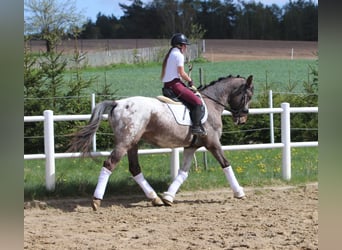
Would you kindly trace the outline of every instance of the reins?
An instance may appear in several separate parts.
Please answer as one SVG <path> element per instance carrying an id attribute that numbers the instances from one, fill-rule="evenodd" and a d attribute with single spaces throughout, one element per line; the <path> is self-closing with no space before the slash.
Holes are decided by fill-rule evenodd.
<path id="1" fill-rule="evenodd" d="M 208 96 L 207 94 L 201 93 L 201 95 L 203 95 L 209 99 L 222 106 L 229 111 L 230 111 L 230 108 L 227 106 L 221 103 L 217 100 L 212 97 Z"/>
<path id="2" fill-rule="evenodd" d="M 191 79 L 191 74 L 193 67 L 193 63 L 191 63 L 190 60 L 187 64 L 189 72 L 188 70 L 188 75 Z"/>

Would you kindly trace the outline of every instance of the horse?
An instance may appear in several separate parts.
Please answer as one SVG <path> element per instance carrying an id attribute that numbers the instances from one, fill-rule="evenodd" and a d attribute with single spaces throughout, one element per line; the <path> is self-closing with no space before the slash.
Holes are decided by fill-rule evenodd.
<path id="1" fill-rule="evenodd" d="M 231 112 L 233 121 L 236 125 L 246 124 L 249 107 L 254 91 L 253 76 L 246 77 L 228 75 L 206 85 L 202 85 L 197 88 L 207 108 L 208 116 L 203 126 L 208 135 L 203 136 L 192 135 L 190 127 L 178 124 L 166 103 L 154 97 L 135 96 L 117 100 L 106 100 L 99 103 L 94 107 L 88 124 L 73 134 L 69 147 L 68 152 L 81 151 L 83 155 L 89 154 L 93 136 L 99 127 L 104 114 L 108 114 L 108 120 L 114 133 L 115 147 L 103 164 L 93 196 L 91 205 L 94 211 L 99 209 L 110 176 L 123 156 L 128 155 L 129 170 L 134 179 L 144 192 L 147 198 L 151 200 L 153 206 L 171 206 L 180 187 L 187 178 L 195 151 L 203 145 L 214 156 L 219 163 L 233 191 L 234 198 L 242 199 L 246 197 L 243 189 L 239 184 L 230 163 L 225 157 L 221 147 L 220 138 L 222 134 L 222 113 L 225 109 Z M 184 147 L 183 161 L 178 173 L 166 192 L 159 196 L 144 177 L 138 159 L 138 143 L 142 140 L 162 148 Z"/>

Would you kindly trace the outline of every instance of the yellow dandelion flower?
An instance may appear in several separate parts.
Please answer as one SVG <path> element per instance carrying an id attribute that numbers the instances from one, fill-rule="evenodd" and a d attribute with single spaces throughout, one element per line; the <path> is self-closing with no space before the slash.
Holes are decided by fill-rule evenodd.
<path id="1" fill-rule="evenodd" d="M 244 172 L 244 171 L 243 167 L 239 166 L 236 168 L 236 172 L 239 173 L 239 174 Z"/>

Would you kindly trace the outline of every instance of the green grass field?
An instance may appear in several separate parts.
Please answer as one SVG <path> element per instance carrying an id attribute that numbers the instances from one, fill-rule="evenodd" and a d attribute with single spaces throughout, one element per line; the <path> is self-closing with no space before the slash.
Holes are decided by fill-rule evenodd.
<path id="1" fill-rule="evenodd" d="M 287 91 L 289 86 L 295 86 L 293 90 L 301 93 L 303 82 L 310 80 L 310 65 L 315 65 L 315 60 L 306 60 L 267 60 L 245 61 L 213 62 L 193 62 L 192 78 L 197 86 L 200 84 L 200 77 L 199 70 L 202 69 L 203 75 L 203 83 L 206 84 L 223 76 L 232 75 L 240 75 L 246 77 L 253 74 L 254 78 L 255 90 L 257 94 L 264 89 L 265 85 L 271 86 L 274 91 Z M 160 79 L 160 64 L 150 63 L 149 64 L 129 65 L 115 65 L 110 67 L 90 68 L 83 71 L 84 78 L 97 77 L 93 85 L 89 90 L 88 95 L 106 83 L 110 85 L 112 90 L 117 90 L 116 94 L 120 97 L 138 95 L 153 97 L 161 94 L 161 89 L 162 85 Z"/>
<path id="2" fill-rule="evenodd" d="M 270 185 L 297 184 L 317 181 L 318 175 L 318 148 L 314 147 L 310 148 L 292 148 L 292 176 L 291 181 L 283 181 L 281 171 L 281 149 L 254 150 L 246 150 L 225 152 L 226 157 L 230 160 L 240 184 L 244 186 L 261 186 Z M 50 193 L 45 190 L 45 162 L 42 160 L 29 160 L 25 161 L 24 172 L 24 179 L 25 199 L 33 199 L 45 197 L 86 196 L 91 196 L 95 188 L 98 176 L 104 157 L 92 159 L 87 158 L 79 159 L 56 159 L 56 190 Z M 207 152 L 207 166 L 205 166 L 203 159 L 205 153 L 197 152 L 196 155 L 198 166 L 193 165 L 190 171 L 189 177 L 186 182 L 182 185 L 181 190 L 199 190 L 229 187 L 228 183 L 217 161 L 213 158 L 211 154 Z M 155 155 L 144 155 L 140 156 L 140 162 L 144 175 L 157 192 L 162 192 L 167 190 L 168 186 L 171 182 L 170 169 L 170 154 L 157 154 Z M 124 157 L 116 169 L 111 176 L 106 193 L 107 195 L 116 194 L 123 194 L 142 193 L 142 191 L 131 177 L 128 168 L 127 157 Z"/>
<path id="3" fill-rule="evenodd" d="M 282 92 L 287 91 L 289 87 L 294 86 L 294 91 L 301 92 L 303 82 L 311 80 L 309 75 L 310 65 L 316 64 L 315 60 L 265 60 L 261 61 L 208 62 L 194 62 L 192 76 L 196 84 L 199 85 L 199 69 L 202 68 L 205 84 L 220 77 L 231 74 L 244 76 L 253 75 L 256 94 L 260 93 L 264 88 L 266 84 L 274 91 Z M 82 196 L 91 196 L 94 191 L 100 169 L 104 158 L 96 158 L 95 161 L 90 159 L 56 159 L 56 190 L 51 193 L 45 191 L 45 160 L 25 160 L 24 165 L 24 187 L 25 199 L 31 199 L 47 197 Z M 153 96 L 160 95 L 162 85 L 159 79 L 160 71 L 160 64 L 144 64 L 140 65 L 117 65 L 109 67 L 83 69 L 84 78 L 97 76 L 97 79 L 92 87 L 88 89 L 86 94 L 92 93 L 103 84 L 109 84 L 118 97 L 139 95 L 146 96 Z M 245 186 L 283 185 L 287 183 L 281 179 L 281 149 L 271 149 L 267 150 L 256 150 L 224 152 L 231 162 L 240 183 Z M 197 153 L 198 168 L 193 167 L 187 181 L 182 185 L 181 190 L 195 190 L 228 187 L 228 183 L 217 161 L 208 153 L 207 168 L 205 168 L 202 159 L 204 153 Z M 317 181 L 318 177 L 318 148 L 292 148 L 292 178 L 290 183 L 295 184 Z M 167 153 L 160 155 L 145 155 L 140 157 L 141 165 L 145 176 L 158 193 L 165 191 L 170 183 L 170 157 Z M 128 169 L 127 158 L 124 158 L 112 175 L 106 193 L 107 195 L 116 194 L 143 193 L 130 176 Z M 66 74 L 66 78 L 71 76 Z"/>

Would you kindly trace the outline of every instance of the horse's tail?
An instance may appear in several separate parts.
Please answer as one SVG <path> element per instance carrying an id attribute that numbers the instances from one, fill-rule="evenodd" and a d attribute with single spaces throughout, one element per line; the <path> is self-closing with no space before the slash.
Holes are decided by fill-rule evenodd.
<path id="1" fill-rule="evenodd" d="M 104 101 L 99 103 L 95 106 L 95 107 L 92 112 L 91 117 L 87 125 L 77 132 L 73 134 L 73 137 L 69 145 L 68 152 L 76 152 L 80 151 L 81 152 L 85 155 L 85 154 L 89 154 L 91 146 L 93 135 L 95 134 L 99 127 L 102 117 L 103 114 L 112 113 L 107 111 L 112 111 L 117 105 L 118 104 L 114 101 Z M 109 116 L 108 119 L 110 119 Z"/>

